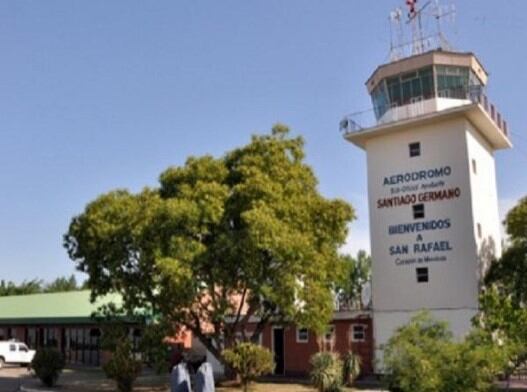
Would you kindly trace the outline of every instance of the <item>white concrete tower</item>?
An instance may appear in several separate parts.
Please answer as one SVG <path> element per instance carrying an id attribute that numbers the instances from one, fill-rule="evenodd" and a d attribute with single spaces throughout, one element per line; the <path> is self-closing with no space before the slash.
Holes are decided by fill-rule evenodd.
<path id="1" fill-rule="evenodd" d="M 456 337 L 463 337 L 471 327 L 471 319 L 477 311 L 481 277 L 492 256 L 499 256 L 501 252 L 500 225 L 496 185 L 494 151 L 511 147 L 507 129 L 507 124 L 485 95 L 488 74 L 473 53 L 460 53 L 436 49 L 383 65 L 377 68 L 366 84 L 374 105 L 373 124 L 363 124 L 353 115 L 347 117 L 340 123 L 345 139 L 365 150 L 367 154 L 369 209 L 373 266 L 372 291 L 376 360 L 383 361 L 379 347 L 388 340 L 396 328 L 406 323 L 418 310 L 427 309 L 437 318 L 447 321 Z"/>

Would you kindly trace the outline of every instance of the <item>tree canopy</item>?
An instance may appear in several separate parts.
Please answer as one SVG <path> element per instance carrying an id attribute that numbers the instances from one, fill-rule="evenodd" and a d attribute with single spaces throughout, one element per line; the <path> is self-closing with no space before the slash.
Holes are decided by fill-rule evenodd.
<path id="1" fill-rule="evenodd" d="M 250 339 L 255 339 L 270 320 L 288 320 L 320 332 L 326 328 L 333 311 L 333 289 L 344 262 L 338 252 L 346 238 L 348 225 L 354 217 L 352 206 L 341 200 L 324 198 L 318 191 L 316 178 L 311 168 L 305 163 L 302 138 L 290 136 L 288 128 L 277 124 L 270 135 L 254 136 L 249 144 L 233 150 L 218 158 L 210 156 L 190 157 L 184 165 L 169 168 L 160 175 L 160 185 L 134 194 L 126 190 L 116 190 L 102 195 L 87 205 L 83 213 L 73 218 L 64 241 L 70 257 L 80 270 L 88 274 L 88 284 L 94 297 L 113 291 L 122 293 L 128 312 L 140 307 L 148 307 L 175 325 L 189 328 L 220 361 L 223 343 L 233 339 L 237 330 L 245 334 L 245 327 L 252 315 L 260 321 Z"/>
<path id="2" fill-rule="evenodd" d="M 480 305 L 481 311 L 475 323 L 482 331 L 486 332 L 495 344 L 499 345 L 508 356 L 508 365 L 505 374 L 510 375 L 519 367 L 524 366 L 527 361 L 527 331 L 525 327 L 527 320 L 527 197 L 520 200 L 516 206 L 509 211 L 505 220 L 506 230 L 509 236 L 509 244 L 503 253 L 502 257 L 491 265 L 485 279 L 485 288 L 480 299 Z"/>
<path id="3" fill-rule="evenodd" d="M 336 289 L 339 300 L 343 305 L 349 309 L 361 309 L 369 304 L 362 304 L 362 294 L 364 289 L 367 284 L 371 283 L 371 278 L 372 258 L 364 250 L 360 250 L 355 258 L 349 255 L 343 255 L 344 264 L 341 279 L 338 281 Z"/>
<path id="4" fill-rule="evenodd" d="M 517 305 L 523 305 L 527 304 L 527 263 L 527 196 L 519 201 L 519 203 L 508 212 L 505 220 L 506 230 L 509 236 L 509 245 L 505 250 L 500 260 L 492 264 L 486 276 L 486 285 L 496 285 L 506 295 L 510 296 L 512 301 Z"/>
<path id="5" fill-rule="evenodd" d="M 20 295 L 31 294 L 58 292 L 81 290 L 84 286 L 78 285 L 74 274 L 68 277 L 59 277 L 49 283 L 45 283 L 43 280 L 37 279 L 27 280 L 17 284 L 16 282 L 0 280 L 0 296 Z"/>

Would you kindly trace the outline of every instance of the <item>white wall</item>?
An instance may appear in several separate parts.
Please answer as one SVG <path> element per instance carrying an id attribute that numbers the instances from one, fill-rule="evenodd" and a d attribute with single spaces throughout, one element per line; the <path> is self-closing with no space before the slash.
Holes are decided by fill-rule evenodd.
<path id="1" fill-rule="evenodd" d="M 467 134 L 467 150 L 470 178 L 470 183 L 472 191 L 472 210 L 473 218 L 475 223 L 474 227 L 480 265 L 480 275 L 483 276 L 491 261 L 493 256 L 498 257 L 502 254 L 501 232 L 500 229 L 501 225 L 499 217 L 497 189 L 495 171 L 495 163 L 493 151 L 490 146 L 471 124 L 469 124 Z M 479 236 L 477 225 L 479 222 L 481 229 L 481 236 Z M 474 172 L 472 160 L 476 165 L 476 171 Z M 481 208 L 484 206 L 489 208 Z"/>
<path id="2" fill-rule="evenodd" d="M 375 344 L 379 346 L 385 343 L 397 327 L 407 322 L 414 313 L 421 309 L 431 309 L 434 314 L 451 323 L 455 335 L 462 338 L 470 328 L 470 318 L 477 312 L 480 274 L 480 248 L 484 239 L 499 245 L 499 224 L 493 152 L 468 121 L 459 116 L 459 118 L 384 135 L 367 141 L 368 181 L 369 203 L 373 266 L 373 297 Z M 388 227 L 403 224 L 411 224 L 431 221 L 449 222 L 449 228 L 389 234 Z M 399 196 L 415 197 L 417 205 L 422 202 L 425 206 L 425 218 L 414 220 L 411 204 L 383 208 L 384 200 Z M 400 182 L 396 184 L 386 184 L 393 176 L 442 168 L 448 175 Z M 456 190 L 458 196 L 439 201 L 419 201 L 426 192 Z M 416 277 L 416 267 L 429 267 L 429 283 L 418 283 Z M 439 251 L 415 252 L 414 245 L 438 243 Z M 421 142 L 421 156 L 410 158 L 408 145 L 413 142 Z M 471 159 L 476 159 L 477 175 L 471 172 Z M 476 222 L 482 225 L 483 237 L 478 239 Z M 397 250 L 405 250 L 404 246 L 408 247 L 407 253 L 395 254 Z M 499 253 L 502 247 L 495 246 L 495 250 Z"/>

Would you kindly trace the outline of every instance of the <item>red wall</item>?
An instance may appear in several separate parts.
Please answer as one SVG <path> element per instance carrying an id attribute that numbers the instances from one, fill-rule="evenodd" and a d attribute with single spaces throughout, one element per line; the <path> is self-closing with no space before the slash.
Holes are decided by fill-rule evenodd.
<path id="1" fill-rule="evenodd" d="M 316 335 L 310 331 L 308 343 L 297 343 L 296 336 L 296 327 L 290 324 L 283 325 L 284 331 L 284 366 L 286 375 L 295 376 L 303 376 L 308 374 L 312 367 L 309 362 L 312 355 L 323 349 L 327 351 L 331 350 L 342 355 L 346 354 L 350 350 L 361 357 L 361 365 L 362 375 L 368 375 L 373 373 L 373 329 L 371 316 L 362 316 L 351 319 L 343 320 L 336 320 L 331 323 L 335 328 L 335 333 L 333 343 L 325 343 L 323 348 L 319 347 L 319 340 Z M 353 324 L 361 324 L 365 325 L 366 338 L 364 342 L 351 342 L 351 329 Z M 262 345 L 273 351 L 272 342 L 272 326 L 268 326 L 263 330 Z"/>

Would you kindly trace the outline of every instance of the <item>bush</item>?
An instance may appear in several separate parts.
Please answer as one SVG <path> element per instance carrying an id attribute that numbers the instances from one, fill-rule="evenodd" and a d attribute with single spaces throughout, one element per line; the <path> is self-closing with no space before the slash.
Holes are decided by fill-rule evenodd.
<path id="1" fill-rule="evenodd" d="M 248 391 L 250 383 L 263 374 L 271 373 L 274 369 L 274 364 L 273 355 L 269 350 L 257 345 L 249 343 L 239 343 L 234 348 L 224 350 L 223 355 L 228 365 L 236 372 L 240 379 L 244 392 Z"/>
<path id="2" fill-rule="evenodd" d="M 129 339 L 125 338 L 117 342 L 111 358 L 103 367 L 103 369 L 108 378 L 115 380 L 117 384 L 117 388 L 119 392 L 131 392 L 133 387 L 133 383 L 140 373 L 141 371 L 141 362 L 135 359 L 134 356 Z"/>
<path id="3" fill-rule="evenodd" d="M 410 323 L 400 328 L 397 332 L 389 341 L 385 348 L 384 362 L 387 386 L 391 391 L 412 392 L 434 392 L 438 391 L 461 392 L 485 392 L 491 390 L 493 382 L 504 363 L 500 349 L 484 342 L 474 333 L 461 343 L 454 342 L 446 324 L 432 319 L 427 313 L 421 313 L 412 319 Z"/>
<path id="4" fill-rule="evenodd" d="M 312 382 L 319 392 L 339 392 L 342 390 L 343 378 L 343 364 L 337 354 L 326 352 L 320 352 L 313 355 L 310 361 L 313 368 L 310 374 L 311 380 Z"/>
<path id="5" fill-rule="evenodd" d="M 343 357 L 343 382 L 349 386 L 351 386 L 358 377 L 361 371 L 361 358 L 357 355 L 350 351 Z"/>
<path id="6" fill-rule="evenodd" d="M 31 366 L 37 376 L 45 386 L 51 387 L 55 385 L 65 365 L 64 359 L 61 353 L 55 349 L 49 348 L 45 348 L 37 351 L 31 363 Z"/>

